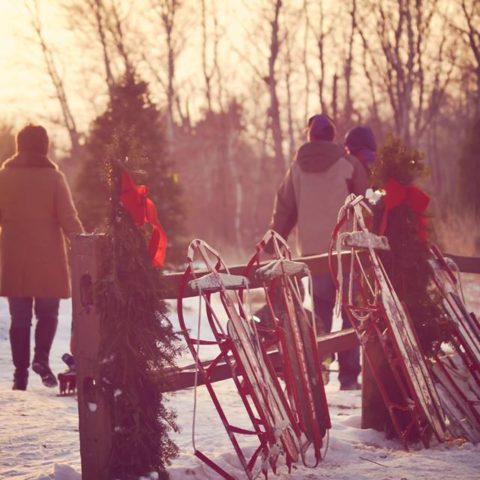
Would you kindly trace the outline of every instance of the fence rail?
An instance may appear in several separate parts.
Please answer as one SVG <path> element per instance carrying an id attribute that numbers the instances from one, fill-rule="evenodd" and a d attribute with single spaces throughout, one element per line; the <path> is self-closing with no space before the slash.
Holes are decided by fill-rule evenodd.
<path id="1" fill-rule="evenodd" d="M 349 350 L 359 342 L 353 329 L 347 329 L 342 331 L 320 336 L 316 338 L 321 354 L 329 354 Z M 164 391 L 174 391 L 195 386 L 195 365 L 193 364 L 172 372 L 168 379 L 168 384 L 164 387 Z M 168 273 L 162 275 L 160 297 L 164 299 L 176 299 L 183 273 Z M 313 256 L 301 257 L 294 259 L 306 264 L 313 275 L 324 272 L 329 271 L 329 262 L 327 253 Z M 480 257 L 469 257 L 445 254 L 455 262 L 462 273 L 473 273 L 480 274 Z M 227 365 L 220 363 L 211 370 L 211 382 L 226 380 L 230 375 L 230 371 Z M 250 288 L 261 287 L 261 283 L 254 274 L 259 266 L 254 266 L 249 276 L 249 282 Z M 230 273 L 239 275 L 245 273 L 246 265 L 236 265 L 228 268 Z M 276 350 L 268 354 L 275 367 L 279 361 L 279 356 Z M 186 287 L 184 297 L 194 297 L 199 293 Z M 346 265 L 349 259 L 348 253 L 343 256 L 343 261 Z M 202 385 L 204 381 L 199 374 L 198 385 Z M 211 362 L 206 362 L 204 366 L 208 367 Z M 263 262 L 261 266 L 268 262 Z M 202 272 L 197 272 L 200 276 Z"/>

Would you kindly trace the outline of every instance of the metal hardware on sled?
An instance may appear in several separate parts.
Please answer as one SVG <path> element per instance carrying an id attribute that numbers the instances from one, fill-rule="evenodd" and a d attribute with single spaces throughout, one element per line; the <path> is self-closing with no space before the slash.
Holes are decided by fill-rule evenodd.
<path id="1" fill-rule="evenodd" d="M 193 290 L 213 292 L 217 292 L 223 289 L 236 289 L 248 287 L 248 280 L 245 276 L 234 275 L 216 272 L 212 272 L 197 279 L 192 280 L 188 282 L 188 286 Z"/>
<path id="2" fill-rule="evenodd" d="M 59 383 L 59 396 L 68 396 L 76 394 L 76 373 L 73 371 L 70 372 L 66 372 L 60 373 L 57 376 Z"/>
<path id="3" fill-rule="evenodd" d="M 378 250 L 390 250 L 388 240 L 385 236 L 381 236 L 365 231 L 357 231 L 355 232 L 350 232 L 342 234 L 341 238 L 342 240 L 342 246 L 347 247 L 354 248 L 352 247 L 361 248 L 372 248 Z"/>
<path id="4" fill-rule="evenodd" d="M 275 260 L 271 262 L 264 266 L 258 268 L 255 273 L 256 277 L 260 280 L 268 280 L 273 279 L 279 277 L 283 275 L 291 276 L 296 275 L 304 275 L 308 274 L 308 266 L 304 263 L 286 259 L 281 259 L 279 260 Z"/>

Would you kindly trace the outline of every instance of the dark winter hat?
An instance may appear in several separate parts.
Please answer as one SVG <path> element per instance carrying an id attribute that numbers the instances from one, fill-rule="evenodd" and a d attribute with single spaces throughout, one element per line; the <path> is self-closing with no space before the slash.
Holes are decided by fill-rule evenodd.
<path id="1" fill-rule="evenodd" d="M 49 146 L 49 138 L 46 129 L 43 127 L 38 125 L 28 124 L 17 133 L 16 139 L 17 151 L 20 152 L 32 152 L 47 155 Z"/>
<path id="2" fill-rule="evenodd" d="M 308 123 L 308 137 L 309 141 L 320 140 L 333 141 L 335 134 L 335 125 L 332 119 L 327 115 L 322 113 L 313 116 L 309 118 Z"/>
<path id="3" fill-rule="evenodd" d="M 375 139 L 373 132 L 370 127 L 364 126 L 356 126 L 347 133 L 345 137 L 345 147 L 347 147 L 350 154 L 354 155 L 361 150 L 368 150 L 372 152 L 376 151 L 377 147 Z"/>

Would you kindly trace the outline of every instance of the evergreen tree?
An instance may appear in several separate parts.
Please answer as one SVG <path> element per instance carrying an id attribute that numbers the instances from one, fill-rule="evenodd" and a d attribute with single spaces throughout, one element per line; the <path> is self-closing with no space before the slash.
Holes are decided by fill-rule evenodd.
<path id="1" fill-rule="evenodd" d="M 480 193 L 479 189 L 480 181 L 480 116 L 473 123 L 463 147 L 462 154 L 460 158 L 460 191 L 462 203 L 468 211 L 472 212 L 476 218 L 480 218 Z"/>
<path id="2" fill-rule="evenodd" d="M 116 165 L 112 164 L 110 184 L 112 197 L 107 228 L 109 245 L 103 259 L 103 274 L 96 286 L 96 304 L 101 316 L 102 329 L 100 373 L 104 386 L 103 391 L 108 397 L 113 421 L 112 448 L 106 477 L 124 480 L 143 478 L 154 478 L 150 472 L 156 472 L 158 480 L 167 480 L 169 476 L 166 468 L 178 452 L 178 448 L 169 437 L 170 432 L 178 429 L 175 423 L 176 413 L 166 406 L 161 391 L 167 381 L 166 370 L 174 367 L 175 358 L 181 348 L 172 326 L 165 315 L 166 311 L 165 303 L 158 297 L 160 277 L 152 265 L 141 230 L 137 228 L 130 214 L 120 204 L 120 173 Z"/>
<path id="3" fill-rule="evenodd" d="M 160 113 L 149 97 L 147 84 L 134 75 L 130 75 L 113 87 L 111 99 L 105 112 L 94 121 L 90 134 L 85 146 L 85 157 L 76 184 L 77 202 L 79 213 L 87 231 L 104 230 L 108 218 L 109 200 L 109 191 L 107 179 L 108 168 L 111 160 L 128 160 L 126 166 L 133 174 L 136 182 L 147 185 L 149 189 L 149 195 L 156 205 L 159 218 L 167 234 L 169 241 L 169 247 L 167 251 L 167 261 L 183 258 L 185 249 L 182 237 L 183 225 L 183 213 L 180 190 L 172 161 L 167 157 L 164 132 Z"/>

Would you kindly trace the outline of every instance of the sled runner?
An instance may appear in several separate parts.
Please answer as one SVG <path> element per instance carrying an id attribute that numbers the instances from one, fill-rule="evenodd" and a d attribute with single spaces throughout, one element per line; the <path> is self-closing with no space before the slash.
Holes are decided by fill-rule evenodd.
<path id="1" fill-rule="evenodd" d="M 303 450 L 312 444 L 317 465 L 322 458 L 323 437 L 331 426 L 322 376 L 322 367 L 316 339 L 316 332 L 313 307 L 310 316 L 303 306 L 303 293 L 300 284 L 300 277 L 309 275 L 308 267 L 304 263 L 293 261 L 290 249 L 284 239 L 273 230 L 269 230 L 256 247 L 256 252 L 249 261 L 245 273 L 249 277 L 253 266 L 257 266 L 256 276 L 262 281 L 268 307 L 268 325 L 264 327 L 265 349 L 275 345 L 281 354 L 282 376 L 285 382 L 287 394 L 298 425 L 308 441 Z M 260 266 L 261 256 L 268 244 L 273 250 L 274 259 L 265 266 Z M 305 455 L 302 459 L 306 465 Z"/>
<path id="2" fill-rule="evenodd" d="M 429 261 L 434 274 L 435 283 L 443 298 L 443 306 L 452 323 L 452 332 L 449 346 L 443 346 L 442 351 L 436 356 L 433 371 L 434 375 L 444 408 L 450 423 L 449 430 L 454 436 L 461 436 L 474 443 L 478 443 L 480 439 L 480 330 L 478 321 L 473 313 L 468 313 L 464 303 L 459 276 L 455 275 L 458 269 L 452 260 L 444 257 L 438 248 L 434 244 L 431 248 L 431 257 Z"/>
<path id="3" fill-rule="evenodd" d="M 254 479 L 261 471 L 266 477 L 270 467 L 275 472 L 279 457 L 283 456 L 288 467 L 300 457 L 305 440 L 299 428 L 256 331 L 255 323 L 247 312 L 239 293 L 248 286 L 248 280 L 245 276 L 231 275 L 218 253 L 201 240 L 193 240 L 189 246 L 187 258 L 188 266 L 184 274 L 178 296 L 178 316 L 181 329 L 191 353 L 197 365 L 198 374 L 202 376 L 205 384 L 247 478 Z M 242 428 L 235 425 L 235 419 L 229 419 L 221 397 L 210 380 L 210 372 L 220 360 L 226 362 L 231 369 L 232 377 L 251 423 L 251 429 Z M 202 310 L 199 314 L 196 338 L 192 337 L 186 323 L 183 305 L 183 296 L 187 286 L 196 290 L 204 303 L 208 326 L 214 340 L 202 340 L 201 323 Z M 195 455 L 208 465 L 224 478 L 229 479 L 234 478 L 194 445 Z M 219 353 L 209 367 L 202 366 L 200 346 L 217 346 Z M 258 437 L 258 445 L 248 459 L 240 446 L 239 439 L 243 435 Z M 221 308 L 213 305 L 212 294 L 219 294 Z M 203 265 L 203 272 L 195 266 L 199 264 Z M 226 325 L 221 321 L 222 316 L 227 319 Z"/>
<path id="4" fill-rule="evenodd" d="M 371 217 L 371 211 L 364 198 L 350 195 L 339 214 L 339 219 L 334 231 L 330 250 L 332 275 L 335 269 L 332 252 L 336 249 L 338 263 L 337 272 L 338 303 L 337 308 L 342 307 L 348 315 L 356 331 L 363 350 L 390 416 L 395 433 L 403 442 L 405 446 L 418 438 L 428 447 L 432 432 L 440 442 L 445 438 L 445 417 L 440 399 L 419 343 L 408 312 L 394 290 L 376 250 L 389 249 L 387 239 L 370 233 L 367 227 L 367 222 Z M 350 265 L 345 289 L 341 258 L 343 250 L 350 250 Z"/>
<path id="5" fill-rule="evenodd" d="M 76 394 L 76 372 L 74 359 L 72 355 L 68 353 L 62 354 L 62 359 L 67 366 L 67 370 L 57 375 L 58 380 L 59 384 L 59 396 L 70 396 Z"/>

